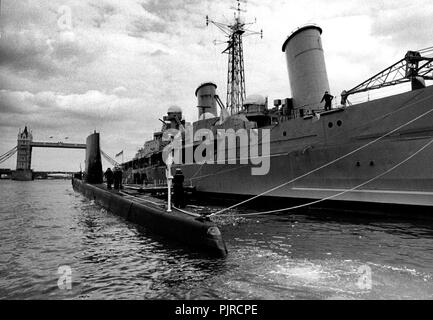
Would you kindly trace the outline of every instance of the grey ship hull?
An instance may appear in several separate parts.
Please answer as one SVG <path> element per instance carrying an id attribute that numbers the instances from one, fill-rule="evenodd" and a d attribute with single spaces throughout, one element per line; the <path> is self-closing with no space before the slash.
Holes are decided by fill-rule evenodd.
<path id="1" fill-rule="evenodd" d="M 262 176 L 253 176 L 249 165 L 190 164 L 180 166 L 185 174 L 185 183 L 194 185 L 198 192 L 224 196 L 252 196 L 257 195 L 316 169 L 341 157 L 344 158 L 309 175 L 266 194 L 267 197 L 289 198 L 305 200 L 331 197 L 335 201 L 410 205 L 423 206 L 433 206 L 433 145 L 429 146 L 409 160 L 383 176 L 354 190 L 350 190 L 380 175 L 409 157 L 433 139 L 433 111 L 406 126 L 405 124 L 433 109 L 433 86 L 423 89 L 409 92 L 321 114 L 320 120 L 315 121 L 311 118 L 299 118 L 282 122 L 271 129 L 271 162 L 269 174 Z M 164 168 L 146 168 L 147 176 L 152 179 L 165 179 Z M 375 140 L 403 125 L 401 129 L 375 142 Z M 359 148 L 360 150 L 348 156 L 343 157 Z"/>

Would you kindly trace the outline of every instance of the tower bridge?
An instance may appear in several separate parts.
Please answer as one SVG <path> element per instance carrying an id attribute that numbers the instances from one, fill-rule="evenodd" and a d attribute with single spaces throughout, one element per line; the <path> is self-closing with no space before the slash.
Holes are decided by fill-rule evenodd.
<path id="1" fill-rule="evenodd" d="M 12 179 L 17 180 L 26 181 L 33 180 L 34 176 L 33 170 L 31 169 L 32 149 L 37 147 L 38 148 L 55 148 L 78 149 L 86 149 L 86 144 L 56 142 L 58 143 L 50 142 L 39 142 L 33 141 L 33 136 L 31 131 L 26 126 L 23 131 L 19 130 L 17 142 L 17 146 L 15 147 L 5 154 L 0 156 L 0 163 L 6 161 L 16 153 L 17 155 L 17 159 L 16 170 L 12 172 Z"/>
<path id="2" fill-rule="evenodd" d="M 31 145 L 33 147 L 52 148 L 60 148 L 79 149 L 86 149 L 86 144 L 69 143 L 57 142 L 59 143 L 45 142 L 32 142 Z"/>

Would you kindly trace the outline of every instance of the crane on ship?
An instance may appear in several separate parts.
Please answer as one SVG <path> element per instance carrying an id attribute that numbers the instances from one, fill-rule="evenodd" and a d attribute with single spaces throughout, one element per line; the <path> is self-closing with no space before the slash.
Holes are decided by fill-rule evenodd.
<path id="1" fill-rule="evenodd" d="M 404 83 L 411 82 L 412 90 L 416 90 L 425 87 L 425 80 L 433 80 L 433 58 L 427 55 L 433 53 L 433 46 L 417 51 L 408 51 L 404 58 L 403 58 L 389 67 L 383 70 L 367 80 L 349 90 L 344 90 L 341 94 L 341 104 L 345 106 L 349 102 L 348 97 L 353 94 L 365 92 Z"/>

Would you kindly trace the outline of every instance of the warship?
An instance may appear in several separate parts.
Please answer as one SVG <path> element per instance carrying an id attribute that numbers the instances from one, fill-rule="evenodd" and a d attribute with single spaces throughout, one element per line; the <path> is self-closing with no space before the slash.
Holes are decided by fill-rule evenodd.
<path id="1" fill-rule="evenodd" d="M 254 199 L 263 198 L 291 203 L 320 203 L 396 205 L 429 208 L 433 206 L 433 96 L 433 86 L 426 85 L 426 81 L 433 80 L 433 58 L 426 56 L 426 51 L 410 51 L 399 61 L 350 90 L 343 91 L 330 110 L 325 110 L 322 98 L 326 91 L 330 92 L 321 37 L 322 29 L 314 24 L 305 25 L 292 32 L 283 43 L 282 50 L 286 57 L 292 97 L 274 100 L 271 107 L 267 98 L 258 95 L 246 96 L 242 46 L 242 37 L 249 32 L 238 14 L 233 24 L 226 26 L 229 32 L 227 52 L 229 57 L 227 91 L 227 103 L 223 104 L 217 93 L 217 85 L 211 82 L 201 84 L 196 90 L 198 118 L 191 126 L 195 132 L 203 128 L 213 133 L 212 138 L 217 145 L 220 140 L 218 129 L 245 130 L 268 133 L 267 146 L 269 153 L 265 155 L 264 134 L 258 141 L 261 156 L 266 156 L 269 161 L 269 171 L 265 174 L 253 176 L 251 169 L 258 166 L 251 161 L 241 163 L 239 143 L 234 148 L 236 163 L 228 159 L 229 149 L 224 162 L 185 160 L 188 148 L 195 151 L 203 140 L 187 142 L 185 128 L 188 124 L 183 117 L 181 108 L 172 106 L 162 120 L 162 129 L 154 134 L 153 139 L 145 143 L 133 160 L 122 163 L 130 183 L 164 183 L 167 174 L 162 151 L 171 143 L 163 137 L 168 130 L 180 130 L 182 139 L 182 161 L 172 168 L 182 168 L 186 183 L 194 188 L 198 194 L 224 199 Z M 411 84 L 410 91 L 356 104 L 349 103 L 351 95 L 404 83 Z"/>

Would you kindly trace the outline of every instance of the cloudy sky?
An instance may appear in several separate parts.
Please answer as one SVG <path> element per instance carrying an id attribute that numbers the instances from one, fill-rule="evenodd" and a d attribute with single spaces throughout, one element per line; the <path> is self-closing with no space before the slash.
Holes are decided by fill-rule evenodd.
<path id="1" fill-rule="evenodd" d="M 172 104 L 181 106 L 188 121 L 197 120 L 194 91 L 199 84 L 206 81 L 216 82 L 221 97 L 225 97 L 227 56 L 219 54 L 226 47 L 213 45 L 214 40 L 224 40 L 223 35 L 213 26 L 205 27 L 205 16 L 223 22 L 229 22 L 234 13 L 229 9 L 235 2 L 231 0 L 58 0 L 1 0 L 0 41 L 0 156 L 16 144 L 17 129 L 30 126 L 37 141 L 67 141 L 83 143 L 87 135 L 96 129 L 101 132 L 102 150 L 112 155 L 124 149 L 125 160 L 133 157 L 135 153 L 160 125 L 158 120 Z M 306 23 L 316 23 L 324 29 L 322 37 L 331 89 L 335 95 L 357 84 L 403 57 L 407 50 L 424 48 L 433 45 L 433 3 L 429 0 L 305 0 L 277 0 L 269 1 L 249 0 L 246 6 L 245 20 L 258 22 L 253 28 L 264 31 L 264 38 L 255 37 L 247 38 L 244 45 L 247 95 L 258 93 L 273 99 L 291 97 L 284 55 L 281 51 L 282 42 L 293 29 Z M 77 170 L 84 161 L 83 150 L 33 149 L 33 170 Z M 15 168 L 16 157 L 0 166 Z"/>

